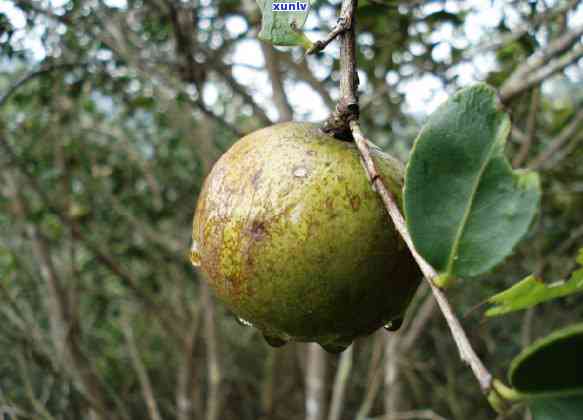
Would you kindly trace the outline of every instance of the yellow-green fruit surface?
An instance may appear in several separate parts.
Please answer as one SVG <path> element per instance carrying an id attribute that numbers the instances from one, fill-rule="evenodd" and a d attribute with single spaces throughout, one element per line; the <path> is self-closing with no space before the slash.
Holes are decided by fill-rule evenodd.
<path id="1" fill-rule="evenodd" d="M 367 178 L 354 144 L 337 140 L 320 132 L 316 125 L 301 123 L 282 123 L 253 132 L 235 143 L 216 163 L 206 180 L 198 200 L 193 229 L 193 262 L 200 265 L 217 296 L 237 315 L 260 329 L 271 344 L 282 344 L 286 341 L 316 341 L 329 350 L 341 350 L 359 336 L 367 335 L 393 320 L 398 323 L 418 285 L 420 276 L 417 266 L 389 220 L 381 201 Z M 387 186 L 401 200 L 403 168 L 397 160 L 373 147 L 373 156 Z"/>

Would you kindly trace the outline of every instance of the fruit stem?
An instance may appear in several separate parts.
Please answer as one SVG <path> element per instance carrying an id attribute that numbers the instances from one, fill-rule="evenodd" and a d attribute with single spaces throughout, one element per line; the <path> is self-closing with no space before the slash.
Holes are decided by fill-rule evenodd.
<path id="1" fill-rule="evenodd" d="M 340 98 L 333 112 L 323 124 L 322 131 L 334 136 L 339 139 L 352 141 L 353 139 L 349 123 L 359 119 L 359 109 L 357 91 L 359 83 L 356 64 L 355 23 L 355 12 L 357 5 L 357 0 L 343 0 L 340 13 L 339 22 L 341 22 L 343 31 L 338 34 L 341 43 L 340 50 Z"/>

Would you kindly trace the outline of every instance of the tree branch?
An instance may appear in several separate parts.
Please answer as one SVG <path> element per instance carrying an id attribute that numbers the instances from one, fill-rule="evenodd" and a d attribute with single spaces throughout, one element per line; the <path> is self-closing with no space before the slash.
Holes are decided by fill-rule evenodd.
<path id="1" fill-rule="evenodd" d="M 80 328 L 78 315 L 72 312 L 64 287 L 49 250 L 49 245 L 46 239 L 37 226 L 25 222 L 25 230 L 31 241 L 33 253 L 39 266 L 41 277 L 46 283 L 48 292 L 47 299 L 47 313 L 49 318 L 52 340 L 56 351 L 65 357 L 60 361 L 70 372 L 72 376 L 78 378 L 82 386 L 82 391 L 92 406 L 99 414 L 99 418 L 105 418 L 109 415 L 112 419 L 119 418 L 112 413 L 110 405 L 105 397 L 106 393 L 101 382 L 95 372 L 93 365 L 83 351 L 80 342 Z M 22 220 L 26 220 L 30 215 L 25 200 L 20 191 L 15 191 L 14 197 L 18 213 Z M 16 186 L 16 180 L 9 179 Z"/>
<path id="2" fill-rule="evenodd" d="M 337 23 L 331 32 L 322 40 L 315 41 L 313 45 L 306 51 L 306 55 L 311 55 L 321 51 L 338 36 L 350 28 L 350 23 L 346 16 L 341 15 L 338 19 Z"/>
<path id="3" fill-rule="evenodd" d="M 529 164 L 529 168 L 533 169 L 537 169 L 541 167 L 559 150 L 563 147 L 565 143 L 576 134 L 579 126 L 583 121 L 583 110 L 579 110 L 573 119 L 545 149 Z"/>
<path id="4" fill-rule="evenodd" d="M 138 377 L 139 382 L 141 386 L 143 396 L 145 400 L 150 420 L 162 420 L 156 399 L 154 393 L 152 384 L 144 363 L 139 353 L 130 319 L 126 309 L 123 314 L 122 325 L 122 330 L 125 338 L 130 359 Z"/>
<path id="5" fill-rule="evenodd" d="M 513 160 L 513 167 L 520 167 L 525 161 L 528 156 L 530 149 L 535 137 L 537 115 L 540 102 L 540 88 L 534 88 L 531 93 L 531 101 L 526 127 L 526 136 L 522 142 L 519 150 Z"/>
<path id="6" fill-rule="evenodd" d="M 280 122 L 289 121 L 293 120 L 293 110 L 289 103 L 284 87 L 284 82 L 279 60 L 279 56 L 277 55 L 275 50 L 270 44 L 260 41 L 260 45 L 264 58 L 266 66 L 271 83 L 273 101 L 278 111 Z"/>
<path id="7" fill-rule="evenodd" d="M 222 396 L 220 392 L 222 377 L 220 361 L 218 352 L 217 337 L 215 326 L 215 309 L 214 305 L 207 282 L 201 282 L 201 299 L 204 306 L 204 328 L 206 348 L 206 355 L 208 359 L 208 389 L 205 420 L 218 420 L 220 417 L 220 412 Z"/>
<path id="8" fill-rule="evenodd" d="M 355 12 L 357 5 L 357 0 L 344 0 L 341 7 L 340 18 L 343 19 L 346 28 L 340 35 L 341 46 L 340 51 L 340 69 L 341 73 L 340 86 L 340 98 L 334 111 L 325 122 L 322 128 L 323 131 L 340 139 L 345 140 L 352 140 L 352 134 L 349 125 L 350 121 L 357 120 L 359 116 L 359 107 L 358 103 L 357 90 L 359 82 L 358 77 L 356 63 L 355 30 L 354 32 L 355 20 Z"/>
<path id="9" fill-rule="evenodd" d="M 348 378 L 349 378 L 353 363 L 353 346 L 350 346 L 341 356 L 335 379 L 329 413 L 328 420 L 339 420 L 341 417 L 342 409 L 345 402 L 345 394 L 348 383 Z"/>
<path id="10" fill-rule="evenodd" d="M 0 98 L 0 108 L 4 106 L 8 101 L 12 95 L 16 93 L 16 91 L 33 80 L 44 75 L 56 70 L 65 68 L 69 68 L 74 67 L 81 64 L 71 63 L 64 63 L 60 64 L 54 64 L 42 66 L 38 69 L 31 72 L 26 75 L 12 84 Z"/>
<path id="11" fill-rule="evenodd" d="M 377 170 L 368 146 L 368 142 L 363 135 L 360 126 L 356 120 L 350 123 L 355 142 L 364 161 L 366 170 L 372 182 L 380 196 L 397 230 L 407 245 L 429 284 L 440 309 L 444 316 L 459 350 L 462 361 L 469 365 L 477 379 L 483 392 L 487 394 L 491 389 L 492 376 L 483 364 L 473 349 L 465 332 L 447 299 L 443 291 L 436 286 L 433 281 L 438 275 L 434 268 L 417 252 L 407 229 L 405 221 L 397 205 L 394 197 L 384 184 Z"/>
<path id="12" fill-rule="evenodd" d="M 316 78 L 308 66 L 306 60 L 302 60 L 299 62 L 294 61 L 289 54 L 282 54 L 278 53 L 277 55 L 285 62 L 286 66 L 292 70 L 296 75 L 299 78 L 309 84 L 311 88 L 319 94 L 325 104 L 330 109 L 334 109 L 335 103 L 322 80 Z"/>
<path id="13" fill-rule="evenodd" d="M 354 140 L 361 156 L 368 176 L 383 202 L 395 227 L 402 237 L 420 268 L 431 289 L 440 309 L 444 316 L 457 346 L 462 360 L 470 366 L 484 394 L 489 394 L 491 390 L 492 376 L 475 352 L 459 320 L 456 316 L 443 291 L 436 286 L 433 281 L 437 276 L 436 270 L 417 252 L 407 229 L 406 224 L 394 197 L 386 187 L 373 161 L 367 141 L 362 132 L 358 120 L 358 100 L 356 92 L 358 85 L 356 67 L 354 15 L 356 8 L 357 0 L 343 0 L 341 11 L 341 16 L 347 19 L 349 27 L 341 36 L 341 80 L 340 84 L 341 94 L 340 100 L 334 112 L 324 125 L 323 131 L 337 135 L 340 133 L 344 135 L 343 128 L 348 125 L 349 133 Z"/>
<path id="14" fill-rule="evenodd" d="M 150 307 L 153 313 L 157 314 L 159 322 L 171 333 L 172 338 L 179 340 L 182 334 L 181 328 L 176 322 L 180 320 L 175 312 L 163 307 L 150 296 L 142 290 L 136 278 L 113 260 L 109 254 L 87 236 L 67 213 L 53 203 L 44 190 L 41 188 L 36 179 L 19 159 L 10 145 L 4 137 L 0 134 L 0 147 L 2 147 L 10 160 L 10 164 L 17 166 L 25 181 L 27 187 L 38 196 L 46 208 L 57 216 L 61 222 L 70 228 L 77 239 L 93 254 L 97 261 L 111 272 L 146 305 Z"/>
<path id="15" fill-rule="evenodd" d="M 566 52 L 577 43 L 583 34 L 583 25 L 579 25 L 560 37 L 551 42 L 546 48 L 542 49 L 543 53 L 531 55 L 523 64 L 518 67 L 502 86 L 499 91 L 499 96 L 501 101 L 506 104 L 519 94 L 537 84 L 573 63 L 583 56 L 583 44 L 580 44 L 567 53 Z"/>
<path id="16" fill-rule="evenodd" d="M 306 353 L 305 391 L 305 408 L 306 412 L 305 416 L 306 420 L 323 420 L 325 413 L 325 399 L 326 377 L 326 355 L 321 347 L 315 343 L 310 343 L 305 347 Z"/>

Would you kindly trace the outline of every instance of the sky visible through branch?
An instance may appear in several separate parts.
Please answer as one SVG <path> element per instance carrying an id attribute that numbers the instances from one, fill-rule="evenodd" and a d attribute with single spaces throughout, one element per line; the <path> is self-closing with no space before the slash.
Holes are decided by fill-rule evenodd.
<path id="1" fill-rule="evenodd" d="M 463 2 L 451 1 L 431 2 L 421 8 L 420 13 L 426 15 L 442 10 L 456 14 L 462 9 L 471 10 L 461 28 L 456 28 L 450 23 L 446 23 L 431 35 L 431 41 L 437 44 L 432 53 L 434 60 L 450 60 L 452 46 L 461 49 L 475 46 L 486 40 L 488 35 L 503 18 L 510 27 L 520 26 L 521 19 L 513 8 L 506 8 L 506 2 L 499 0 L 469 0 Z M 238 82 L 248 87 L 258 103 L 263 106 L 270 118 L 277 120 L 277 111 L 271 100 L 268 76 L 258 40 L 251 36 L 238 42 L 231 57 L 234 76 Z M 398 84 L 398 91 L 405 95 L 405 111 L 420 118 L 430 113 L 452 93 L 438 78 L 427 72 L 409 78 Z M 320 121 L 326 118 L 329 112 L 321 98 L 310 86 L 303 82 L 287 82 L 285 88 L 297 119 L 312 121 Z M 487 73 L 495 68 L 495 58 L 493 50 L 485 53 L 474 54 L 471 59 L 451 67 L 447 76 L 456 76 L 460 87 L 482 81 Z M 23 14 L 9 2 L 0 2 L 0 13 L 5 13 L 17 29 L 21 29 L 14 39 L 24 47 L 33 52 L 33 60 L 41 61 L 46 55 L 41 39 L 43 25 L 36 25 L 37 30 L 31 33 L 23 30 L 25 23 Z M 224 25 L 230 36 L 234 37 L 248 31 L 247 23 L 240 16 L 227 17 Z M 321 23 L 311 14 L 305 26 L 309 37 L 313 40 L 325 37 L 325 32 L 316 29 Z M 322 6 L 320 14 L 321 18 L 331 22 L 335 21 L 340 0 L 333 0 L 331 5 Z M 218 88 L 212 84 L 206 84 L 203 93 L 204 102 L 210 107 L 218 99 Z M 307 58 L 308 64 L 317 77 L 326 73 L 325 65 L 332 65 L 332 59 L 324 60 L 323 65 Z M 572 26 L 583 22 L 583 3 L 575 11 L 570 19 Z M 359 72 L 361 98 L 365 98 L 368 92 L 366 74 Z M 47 0 L 48 5 L 57 15 L 67 0 Z M 332 43 L 323 53 L 337 59 L 339 50 L 337 43 Z M 126 8 L 126 0 L 103 0 L 108 7 Z M 572 79 L 582 81 L 583 77 L 579 69 L 568 69 L 566 75 Z M 387 84 L 396 84 L 400 75 L 391 70 L 386 77 Z M 300 48 L 280 48 L 291 52 L 295 60 L 303 59 Z M 364 45 L 373 41 L 369 34 L 361 34 L 357 41 Z M 215 8 L 212 0 L 201 0 L 200 5 L 211 11 Z M 411 52 L 415 54 L 417 48 L 421 54 L 423 45 L 411 45 Z M 339 91 L 332 88 L 331 96 L 337 98 Z M 557 1 L 548 1 L 550 7 Z M 200 25 L 206 24 L 203 18 Z"/>

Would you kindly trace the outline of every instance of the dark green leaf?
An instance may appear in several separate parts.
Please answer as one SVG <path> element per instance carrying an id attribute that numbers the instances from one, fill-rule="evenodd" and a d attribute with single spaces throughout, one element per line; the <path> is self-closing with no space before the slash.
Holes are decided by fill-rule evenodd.
<path id="1" fill-rule="evenodd" d="M 531 307 L 543 302 L 576 293 L 583 292 L 583 268 L 574 272 L 568 282 L 562 281 L 546 284 L 539 279 L 532 275 L 527 277 L 510 288 L 491 297 L 488 302 L 496 305 L 486 311 L 486 316 L 496 316 Z M 578 259 L 579 264 L 583 264 L 583 248 Z"/>
<path id="2" fill-rule="evenodd" d="M 540 197 L 539 178 L 535 172 L 513 171 L 504 155 L 504 146 L 510 130 L 510 121 L 508 115 L 499 109 L 495 91 L 484 83 L 475 86 L 461 90 L 433 113 L 417 138 L 407 169 L 405 183 L 405 213 L 409 230 L 417 250 L 442 274 L 449 276 L 474 276 L 482 273 L 493 267 L 511 253 L 514 246 L 526 233 L 536 211 Z"/>
<path id="3" fill-rule="evenodd" d="M 556 398 L 538 398 L 533 400 L 528 404 L 532 414 L 533 420 L 581 420 L 583 417 L 583 395 L 575 395 L 575 396 Z"/>
<path id="4" fill-rule="evenodd" d="M 560 330 L 536 342 L 527 348 L 518 356 L 513 361 L 510 368 L 509 377 L 510 382 L 515 389 L 522 393 L 532 395 L 561 395 L 579 392 L 583 393 L 583 323 L 579 323 Z"/>

